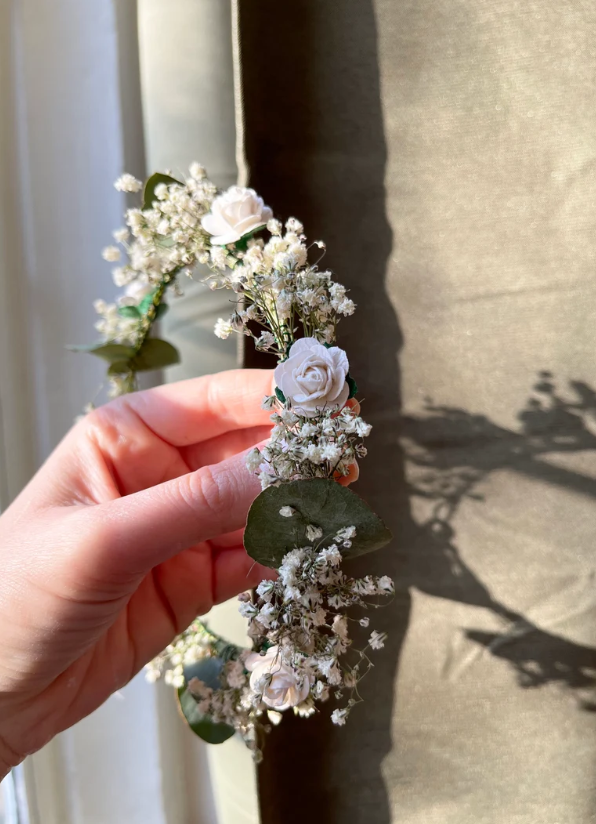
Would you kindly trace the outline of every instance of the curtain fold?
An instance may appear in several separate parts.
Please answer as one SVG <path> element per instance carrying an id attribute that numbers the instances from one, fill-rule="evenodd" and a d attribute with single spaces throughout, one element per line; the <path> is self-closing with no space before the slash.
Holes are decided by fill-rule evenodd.
<path id="1" fill-rule="evenodd" d="M 594 582 L 596 467 L 594 209 L 596 149 L 594 106 L 596 9 L 578 0 L 563 5 L 467 0 L 460 3 L 345 0 L 341 3 L 237 3 L 247 179 L 282 216 L 299 216 L 310 238 L 327 242 L 325 262 L 350 289 L 359 311 L 341 324 L 339 342 L 347 351 L 364 400 L 363 416 L 375 426 L 357 489 L 394 530 L 393 545 L 356 563 L 354 569 L 393 575 L 398 585 L 394 602 L 374 615 L 390 640 L 361 689 L 365 698 L 342 729 L 333 728 L 325 715 L 304 721 L 288 718 L 270 735 L 259 777 L 263 824 L 309 820 L 331 824 L 462 824 L 587 824 L 596 814 L 592 780 L 596 746 L 596 606 Z M 247 351 L 248 365 L 266 362 Z"/>

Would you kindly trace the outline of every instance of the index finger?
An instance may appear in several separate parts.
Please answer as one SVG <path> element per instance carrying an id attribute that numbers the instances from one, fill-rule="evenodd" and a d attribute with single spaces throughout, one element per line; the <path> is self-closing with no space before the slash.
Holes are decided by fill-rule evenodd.
<path id="1" fill-rule="evenodd" d="M 124 396 L 113 403 L 121 410 L 130 410 L 156 435 L 173 446 L 180 447 L 201 442 L 240 428 L 250 428 L 270 423 L 270 412 L 262 409 L 261 404 L 264 396 L 272 394 L 272 371 L 259 369 L 237 369 L 164 385 Z"/>

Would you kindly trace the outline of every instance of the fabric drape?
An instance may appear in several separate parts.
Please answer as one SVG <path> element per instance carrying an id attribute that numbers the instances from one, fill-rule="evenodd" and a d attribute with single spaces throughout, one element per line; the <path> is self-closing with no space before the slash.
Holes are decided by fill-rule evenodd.
<path id="1" fill-rule="evenodd" d="M 238 2 L 238 50 L 242 84 L 243 148 L 248 180 L 279 214 L 303 219 L 309 238 L 328 242 L 324 265 L 332 268 L 358 305 L 356 316 L 341 323 L 339 344 L 347 350 L 363 399 L 363 416 L 375 426 L 357 488 L 394 531 L 394 544 L 352 567 L 397 579 L 394 603 L 374 614 L 375 624 L 391 636 L 362 690 L 366 702 L 354 710 L 346 728 L 333 728 L 326 713 L 307 722 L 289 717 L 271 734 L 259 775 L 263 822 L 458 824 L 585 824 L 596 816 L 593 781 L 596 746 L 596 600 L 594 585 L 596 466 L 596 367 L 594 363 L 596 114 L 594 110 L 596 7 L 580 0 L 562 4 L 527 2 L 364 0 L 283 4 Z M 247 364 L 263 363 L 247 349 Z"/>

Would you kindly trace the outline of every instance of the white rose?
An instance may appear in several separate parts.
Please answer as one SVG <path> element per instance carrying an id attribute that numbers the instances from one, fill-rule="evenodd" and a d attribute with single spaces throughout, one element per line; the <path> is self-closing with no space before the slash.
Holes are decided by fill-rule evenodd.
<path id="1" fill-rule="evenodd" d="M 349 388 L 346 381 L 349 365 L 346 353 L 338 347 L 327 348 L 314 338 L 304 338 L 295 342 L 290 350 L 288 359 L 277 366 L 274 373 L 275 382 L 287 399 L 291 401 L 293 410 L 298 414 L 307 417 L 315 417 L 321 409 L 334 409 L 343 408 L 349 397 Z"/>
<path id="2" fill-rule="evenodd" d="M 216 245 L 225 245 L 236 242 L 248 233 L 266 224 L 272 218 L 272 210 L 264 204 L 263 199 L 252 189 L 234 186 L 213 200 L 210 213 L 204 216 L 201 221 L 202 227 L 212 236 L 212 243 Z"/>
<path id="3" fill-rule="evenodd" d="M 245 663 L 246 669 L 251 672 L 250 685 L 255 692 L 262 693 L 263 703 L 277 711 L 282 711 L 300 704 L 308 697 L 312 683 L 312 678 L 306 674 L 302 681 L 293 669 L 282 661 L 278 646 L 271 646 L 264 655 L 257 653 L 250 653 L 247 657 Z M 263 686 L 263 679 L 267 680 Z"/>

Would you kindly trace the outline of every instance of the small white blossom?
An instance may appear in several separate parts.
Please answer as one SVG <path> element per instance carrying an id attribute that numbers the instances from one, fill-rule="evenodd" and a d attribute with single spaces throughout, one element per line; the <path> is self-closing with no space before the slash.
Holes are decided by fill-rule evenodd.
<path id="1" fill-rule="evenodd" d="M 294 514 L 295 510 L 291 507 L 289 506 L 284 506 L 280 508 L 279 513 L 281 516 L 286 518 L 290 517 Z"/>
<path id="2" fill-rule="evenodd" d="M 372 633 L 369 639 L 369 644 L 373 650 L 378 650 L 383 648 L 386 637 L 385 633 L 380 633 L 375 630 Z"/>
<path id="3" fill-rule="evenodd" d="M 129 237 L 129 233 L 128 228 L 124 227 L 113 232 L 113 236 L 116 241 L 121 243 L 125 243 Z"/>
<path id="4" fill-rule="evenodd" d="M 267 223 L 267 229 L 272 235 L 277 236 L 281 235 L 282 231 L 282 225 L 280 221 L 272 217 Z"/>
<path id="5" fill-rule="evenodd" d="M 217 337 L 221 339 L 227 339 L 233 332 L 233 328 L 229 321 L 225 321 L 221 318 L 219 318 L 216 323 L 214 328 L 214 332 Z"/>
<path id="6" fill-rule="evenodd" d="M 310 542 L 314 542 L 323 537 L 323 532 L 322 528 L 313 526 L 309 524 L 306 528 L 306 536 Z"/>
<path id="7" fill-rule="evenodd" d="M 126 173 L 117 179 L 114 185 L 116 189 L 121 192 L 132 193 L 136 193 L 140 191 L 142 187 L 142 183 L 130 174 Z"/>
<path id="8" fill-rule="evenodd" d="M 345 725 L 347 716 L 347 710 L 343 709 L 336 709 L 332 712 L 331 717 L 332 722 L 336 725 L 341 726 Z"/>
<path id="9" fill-rule="evenodd" d="M 121 254 L 119 248 L 115 246 L 109 246 L 103 249 L 102 254 L 103 259 L 109 262 L 117 262 L 120 258 Z"/>
<path id="10" fill-rule="evenodd" d="M 262 455 L 258 448 L 255 447 L 247 453 L 245 461 L 247 469 L 251 472 L 257 472 L 259 469 L 263 461 Z"/>

